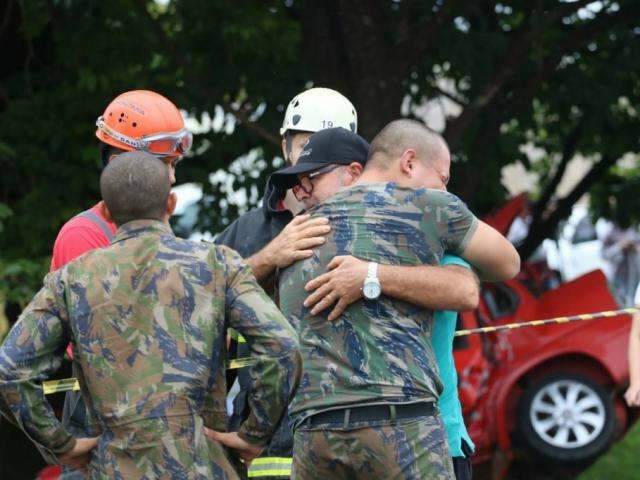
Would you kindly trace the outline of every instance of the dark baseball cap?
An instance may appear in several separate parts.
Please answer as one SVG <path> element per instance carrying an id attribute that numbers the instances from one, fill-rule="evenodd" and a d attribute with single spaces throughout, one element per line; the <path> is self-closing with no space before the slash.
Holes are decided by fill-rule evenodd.
<path id="1" fill-rule="evenodd" d="M 298 175 L 312 172 L 329 165 L 348 165 L 355 161 L 365 166 L 368 157 L 369 143 L 358 135 L 346 129 L 339 127 L 320 130 L 312 135 L 304 146 L 296 165 L 280 169 L 272 174 L 271 179 L 274 184 L 284 188 L 290 188 L 298 184 Z"/>

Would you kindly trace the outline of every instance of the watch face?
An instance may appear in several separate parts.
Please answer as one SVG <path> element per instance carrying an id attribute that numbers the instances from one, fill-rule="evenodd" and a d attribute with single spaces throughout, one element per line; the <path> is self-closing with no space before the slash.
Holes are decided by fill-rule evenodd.
<path id="1" fill-rule="evenodd" d="M 374 281 L 373 282 L 369 281 L 364 284 L 363 289 L 363 293 L 366 299 L 375 299 L 380 295 L 381 291 L 380 284 Z"/>

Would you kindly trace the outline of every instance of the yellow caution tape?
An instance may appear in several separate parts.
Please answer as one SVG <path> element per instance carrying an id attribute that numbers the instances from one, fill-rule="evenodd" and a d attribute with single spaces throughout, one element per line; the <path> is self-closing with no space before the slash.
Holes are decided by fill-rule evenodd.
<path id="1" fill-rule="evenodd" d="M 279 476 L 291 476 L 292 464 L 293 459 L 290 457 L 261 457 L 253 460 L 248 470 L 248 477 L 253 478 Z"/>
<path id="2" fill-rule="evenodd" d="M 493 326 L 470 329 L 459 330 L 454 333 L 456 337 L 469 335 L 479 333 L 490 333 L 500 331 L 517 329 L 525 327 L 567 323 L 578 321 L 592 320 L 602 318 L 608 318 L 623 315 L 629 315 L 640 312 L 640 307 L 634 307 L 623 309 L 606 311 L 547 319 Z M 43 390 L 46 395 L 73 390 L 79 390 L 79 384 L 75 378 L 67 378 L 67 379 L 47 381 L 43 382 Z M 242 357 L 244 358 L 233 359 L 229 361 L 228 370 L 239 369 L 253 365 L 259 361 L 261 357 Z M 278 457 L 262 457 L 265 458 L 280 458 Z"/>
<path id="3" fill-rule="evenodd" d="M 64 392 L 74 390 L 80 390 L 78 381 L 74 378 L 66 378 L 66 379 L 46 381 L 42 383 L 43 391 L 45 395 Z M 243 357 L 245 358 L 234 359 L 230 360 L 227 369 L 230 370 L 244 368 L 252 365 L 258 362 L 261 359 L 258 357 Z"/>
<path id="4" fill-rule="evenodd" d="M 489 333 L 506 330 L 511 330 L 525 327 L 546 325 L 553 324 L 560 324 L 578 321 L 591 320 L 602 318 L 608 318 L 623 315 L 629 315 L 640 312 L 640 308 L 633 307 L 624 309 L 591 313 L 592 314 L 583 314 L 571 316 L 567 316 L 541 320 L 535 320 L 527 322 L 514 323 L 496 326 L 484 327 L 472 329 L 460 330 L 455 332 L 455 337 L 469 335 L 479 333 Z"/>

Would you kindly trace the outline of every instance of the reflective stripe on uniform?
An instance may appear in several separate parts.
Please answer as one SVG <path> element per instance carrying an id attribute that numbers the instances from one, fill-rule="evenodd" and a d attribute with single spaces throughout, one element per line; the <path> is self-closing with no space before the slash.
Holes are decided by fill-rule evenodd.
<path id="1" fill-rule="evenodd" d="M 65 379 L 46 381 L 42 383 L 43 393 L 46 395 L 68 391 L 76 390 L 80 390 L 78 381 L 74 378 L 69 378 Z"/>
<path id="2" fill-rule="evenodd" d="M 227 369 L 228 370 L 238 369 L 250 366 L 256 363 L 260 359 L 257 357 L 241 357 L 243 358 L 233 359 L 229 360 L 229 365 Z"/>
<path id="3" fill-rule="evenodd" d="M 235 330 L 231 328 L 228 328 L 228 333 L 230 337 L 238 343 L 246 343 L 246 341 L 242 335 L 240 334 Z"/>
<path id="4" fill-rule="evenodd" d="M 77 215 L 76 217 L 82 217 L 87 219 L 94 223 L 104 234 L 107 238 L 110 243 L 113 240 L 115 235 L 113 234 L 108 225 L 102 218 L 93 211 L 89 209 Z"/>
<path id="5" fill-rule="evenodd" d="M 261 457 L 253 460 L 248 470 L 248 477 L 251 478 L 265 477 L 282 476 L 291 476 L 292 458 L 288 457 Z"/>

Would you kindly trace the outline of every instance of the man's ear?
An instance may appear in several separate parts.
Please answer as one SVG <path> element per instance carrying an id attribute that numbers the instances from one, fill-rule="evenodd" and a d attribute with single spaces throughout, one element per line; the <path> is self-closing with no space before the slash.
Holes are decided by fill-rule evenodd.
<path id="1" fill-rule="evenodd" d="M 98 209 L 99 208 L 102 215 L 105 219 L 106 220 L 111 223 L 115 223 L 113 218 L 104 201 L 100 201 L 98 205 Z"/>
<path id="2" fill-rule="evenodd" d="M 349 186 L 356 182 L 362 174 L 363 170 L 363 166 L 358 162 L 353 162 L 347 166 L 346 173 L 344 180 L 344 185 Z"/>
<path id="3" fill-rule="evenodd" d="M 167 199 L 166 212 L 167 217 L 170 217 L 174 212 L 176 208 L 177 202 L 177 195 L 176 193 L 172 191 L 169 195 Z"/>
<path id="4" fill-rule="evenodd" d="M 416 156 L 416 152 L 413 148 L 405 150 L 400 158 L 400 162 L 399 164 L 401 173 L 407 177 L 411 178 L 413 170 L 415 166 L 415 162 L 418 161 Z"/>

